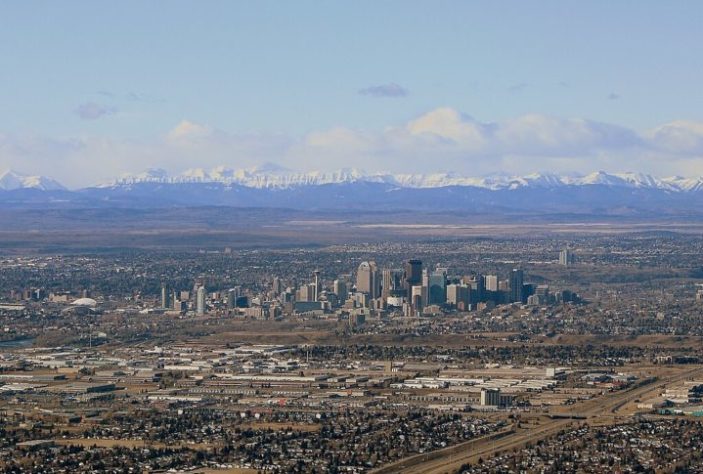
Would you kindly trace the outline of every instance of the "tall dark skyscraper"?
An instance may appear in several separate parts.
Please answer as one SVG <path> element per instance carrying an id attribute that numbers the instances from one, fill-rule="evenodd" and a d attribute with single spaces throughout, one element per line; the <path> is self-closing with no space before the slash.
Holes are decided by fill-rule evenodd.
<path id="1" fill-rule="evenodd" d="M 313 273 L 313 282 L 314 288 L 312 298 L 313 301 L 319 301 L 319 297 L 322 289 L 322 284 L 320 275 L 321 271 L 316 269 Z"/>
<path id="2" fill-rule="evenodd" d="M 429 274 L 428 297 L 428 304 L 444 304 L 446 301 L 446 271 L 438 269 Z"/>
<path id="3" fill-rule="evenodd" d="M 169 289 L 167 285 L 163 284 L 162 283 L 161 292 L 161 308 L 165 309 L 169 308 Z"/>
<path id="4" fill-rule="evenodd" d="M 523 288 L 524 282 L 524 274 L 523 270 L 519 269 L 513 269 L 510 276 L 510 302 L 523 302 L 524 300 Z"/>
<path id="5" fill-rule="evenodd" d="M 413 259 L 406 262 L 404 266 L 404 285 L 406 289 L 408 296 L 410 296 L 412 286 L 421 285 L 422 281 L 422 262 L 419 260 Z"/>
<path id="6" fill-rule="evenodd" d="M 476 301 L 483 301 L 485 296 L 485 280 L 483 275 L 477 273 L 476 278 L 476 284 L 475 297 Z"/>

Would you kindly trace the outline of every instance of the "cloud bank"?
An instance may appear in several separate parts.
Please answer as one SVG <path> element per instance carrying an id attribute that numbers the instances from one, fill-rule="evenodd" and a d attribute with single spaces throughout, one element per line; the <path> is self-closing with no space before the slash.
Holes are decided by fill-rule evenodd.
<path id="1" fill-rule="evenodd" d="M 87 102 L 78 106 L 74 111 L 78 117 L 84 120 L 96 120 L 102 117 L 116 113 L 117 109 L 114 107 L 104 105 L 93 102 Z"/>
<path id="2" fill-rule="evenodd" d="M 664 176 L 674 175 L 703 176 L 703 123 L 688 121 L 673 121 L 650 130 L 638 131 L 617 125 L 578 118 L 564 118 L 535 114 L 524 115 L 496 122 L 483 122 L 450 107 L 435 109 L 404 123 L 377 130 L 361 130 L 339 127 L 312 132 L 300 137 L 272 134 L 242 134 L 225 131 L 211 125 L 182 120 L 159 136 L 139 141 L 121 140 L 103 137 L 57 138 L 0 134 L 0 169 L 13 168 L 32 174 L 49 174 L 70 187 L 90 185 L 151 167 L 167 169 L 171 174 L 195 167 L 212 168 L 219 165 L 235 168 L 247 167 L 266 162 L 274 162 L 292 169 L 329 171 L 343 167 L 356 167 L 370 172 L 417 173 L 452 171 L 465 175 L 478 176 L 494 173 L 522 174 L 539 171 L 563 173 L 587 173 L 597 170 L 612 172 L 635 171 Z"/>
<path id="3" fill-rule="evenodd" d="M 408 90 L 396 83 L 390 83 L 386 84 L 370 86 L 359 90 L 358 94 L 377 98 L 399 98 L 406 97 L 410 94 Z"/>

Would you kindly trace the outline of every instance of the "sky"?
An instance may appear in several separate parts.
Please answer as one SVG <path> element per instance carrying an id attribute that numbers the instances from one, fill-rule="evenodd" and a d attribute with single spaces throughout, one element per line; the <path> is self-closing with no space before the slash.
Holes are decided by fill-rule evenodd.
<path id="1" fill-rule="evenodd" d="M 472 176 L 542 172 L 581 174 L 599 170 L 692 176 L 703 175 L 703 2 L 692 1 L 408 1 L 182 1 L 58 2 L 25 0 L 21 2 L 0 2 L 0 169 L 53 176 L 70 187 L 90 185 L 156 167 L 175 175 L 191 168 L 244 168 L 271 162 L 296 170 L 356 168 L 372 172 L 414 173 L 449 172 Z"/>

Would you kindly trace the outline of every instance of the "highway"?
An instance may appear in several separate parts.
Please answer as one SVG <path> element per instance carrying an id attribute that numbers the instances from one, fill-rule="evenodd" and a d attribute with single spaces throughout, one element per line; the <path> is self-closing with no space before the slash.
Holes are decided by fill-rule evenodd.
<path id="1" fill-rule="evenodd" d="M 404 473 L 411 474 L 427 473 L 438 474 L 458 472 L 462 465 L 475 463 L 481 458 L 487 458 L 504 451 L 523 448 L 526 444 L 547 438 L 570 426 L 586 422 L 590 424 L 611 424 L 625 420 L 626 416 L 618 415 L 621 408 L 629 403 L 641 398 L 646 398 L 653 392 L 658 392 L 664 387 L 694 377 L 703 375 L 703 367 L 697 367 L 657 379 L 653 378 L 638 386 L 621 391 L 609 393 L 600 397 L 573 405 L 568 414 L 586 417 L 585 421 L 560 418 L 554 419 L 544 418 L 539 425 L 511 429 L 503 431 L 497 436 L 486 436 L 430 453 L 408 457 L 373 471 L 378 474 Z"/>

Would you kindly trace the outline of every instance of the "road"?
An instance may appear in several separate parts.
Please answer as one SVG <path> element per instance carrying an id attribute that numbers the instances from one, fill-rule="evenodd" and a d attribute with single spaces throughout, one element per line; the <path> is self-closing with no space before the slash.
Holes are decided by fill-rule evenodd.
<path id="1" fill-rule="evenodd" d="M 528 443 L 532 443 L 549 437 L 570 426 L 585 422 L 592 424 L 611 424 L 621 421 L 626 417 L 618 414 L 621 408 L 634 400 L 645 398 L 652 392 L 658 392 L 664 387 L 694 377 L 703 375 L 703 367 L 696 367 L 675 374 L 651 380 L 647 383 L 630 389 L 609 393 L 600 397 L 573 405 L 569 413 L 585 416 L 586 420 L 558 419 L 545 419 L 542 424 L 509 430 L 496 437 L 486 436 L 427 454 L 412 456 L 372 471 L 377 474 L 405 473 L 409 474 L 430 473 L 434 474 L 453 473 L 459 470 L 462 465 L 475 463 L 481 458 L 488 458 L 497 453 L 522 448 Z"/>

